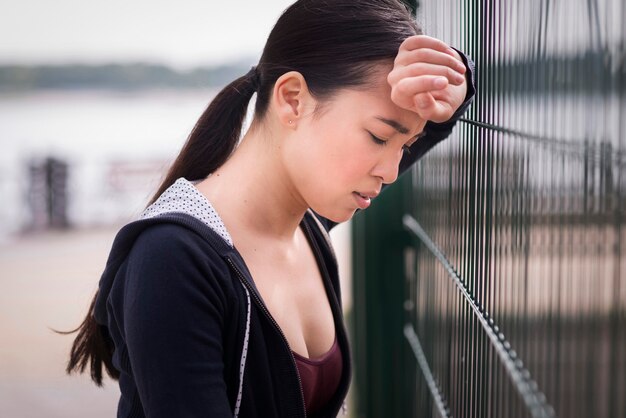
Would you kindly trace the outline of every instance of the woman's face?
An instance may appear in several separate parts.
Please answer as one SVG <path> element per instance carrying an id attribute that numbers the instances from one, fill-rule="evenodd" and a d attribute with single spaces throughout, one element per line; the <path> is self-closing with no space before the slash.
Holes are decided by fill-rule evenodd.
<path id="1" fill-rule="evenodd" d="M 389 71 L 384 70 L 372 76 L 375 81 L 369 90 L 342 90 L 334 96 L 317 118 L 310 115 L 298 121 L 297 130 L 289 146 L 288 167 L 295 185 L 307 205 L 321 215 L 339 223 L 350 219 L 358 208 L 365 209 L 380 191 L 383 184 L 393 183 L 397 179 L 399 164 L 405 147 L 413 143 L 416 137 L 424 128 L 426 121 L 419 118 L 417 114 L 395 105 L 390 98 L 391 90 L 386 78 Z"/>

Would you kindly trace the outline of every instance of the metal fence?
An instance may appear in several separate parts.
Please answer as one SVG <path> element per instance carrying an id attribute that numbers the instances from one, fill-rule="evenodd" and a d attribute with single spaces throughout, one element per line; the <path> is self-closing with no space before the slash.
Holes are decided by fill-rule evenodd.
<path id="1" fill-rule="evenodd" d="M 626 417 L 626 167 L 626 101 L 625 34 L 626 6 L 623 0 L 505 0 L 491 1 L 431 0 L 419 2 L 418 17 L 426 32 L 466 51 L 476 61 L 478 94 L 472 108 L 450 138 L 438 146 L 378 199 L 371 208 L 355 217 L 353 225 L 354 288 L 353 341 L 357 394 L 356 417 Z"/>

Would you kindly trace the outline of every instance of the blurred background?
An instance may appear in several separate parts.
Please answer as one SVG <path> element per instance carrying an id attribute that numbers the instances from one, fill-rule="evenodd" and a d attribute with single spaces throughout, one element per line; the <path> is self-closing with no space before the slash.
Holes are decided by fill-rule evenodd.
<path id="1" fill-rule="evenodd" d="M 120 227 L 141 213 L 196 121 L 217 91 L 258 62 L 266 38 L 276 20 L 291 0 L 247 1 L 244 8 L 232 3 L 197 0 L 185 0 L 175 3 L 151 0 L 97 2 L 68 0 L 51 2 L 2 0 L 0 18 L 0 268 L 0 417 L 115 417 L 119 391 L 117 383 L 107 378 L 103 389 L 95 386 L 86 375 L 66 375 L 64 369 L 73 336 L 57 335 L 50 330 L 72 330 L 80 324 L 95 291 L 114 237 Z M 334 232 L 345 281 L 346 309 L 350 308 L 348 224 Z"/>
<path id="2" fill-rule="evenodd" d="M 355 368 L 349 412 L 352 417 L 622 417 L 626 415 L 626 180 L 626 32 L 624 0 L 406 0 L 427 32 L 468 53 L 477 64 L 478 93 L 474 104 L 449 137 L 351 222 L 332 231 L 343 279 L 344 308 L 352 333 Z M 73 336 L 56 335 L 49 329 L 68 330 L 77 327 L 86 312 L 117 230 L 141 212 L 196 121 L 217 91 L 257 62 L 274 21 L 292 1 L 269 0 L 244 4 L 183 0 L 174 7 L 160 1 L 106 2 L 0 2 L 0 197 L 0 417 L 115 417 L 118 384 L 107 378 L 104 389 L 95 387 L 86 376 L 67 376 L 63 371 Z"/>

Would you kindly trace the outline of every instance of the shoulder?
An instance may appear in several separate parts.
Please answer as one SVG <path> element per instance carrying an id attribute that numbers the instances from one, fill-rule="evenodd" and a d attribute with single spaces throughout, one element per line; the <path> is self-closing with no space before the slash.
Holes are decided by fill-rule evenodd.
<path id="1" fill-rule="evenodd" d="M 199 234 L 193 230 L 185 226 L 173 223 L 165 222 L 148 226 L 142 231 L 138 235 L 132 247 L 131 254 L 135 253 L 139 253 L 144 257 L 159 259 L 164 259 L 170 261 L 179 258 L 184 259 L 201 256 L 202 258 L 211 259 L 217 261 L 221 258 L 215 249 Z"/>
<path id="2" fill-rule="evenodd" d="M 233 276 L 228 264 L 211 243 L 196 231 L 180 224 L 165 222 L 148 226 L 137 236 L 128 256 L 128 272 L 133 274 L 137 277 L 148 275 L 155 282 L 164 282 L 178 281 L 180 285 L 197 287 L 199 290 L 223 293 L 232 288 Z"/>
<path id="3" fill-rule="evenodd" d="M 161 249 L 176 250 L 183 246 L 193 246 L 201 245 L 202 237 L 193 230 L 185 226 L 171 222 L 159 222 L 146 227 L 139 233 L 134 245 L 146 245 L 155 249 Z"/>

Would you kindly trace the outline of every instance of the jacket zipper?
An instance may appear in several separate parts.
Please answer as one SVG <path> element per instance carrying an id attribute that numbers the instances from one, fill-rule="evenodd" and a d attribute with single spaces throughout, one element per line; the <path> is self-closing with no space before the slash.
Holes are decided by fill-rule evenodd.
<path id="1" fill-rule="evenodd" d="M 317 257 L 317 260 L 320 260 L 320 265 L 323 270 L 322 278 L 326 284 L 330 289 L 334 289 L 332 283 L 329 283 L 329 278 L 330 276 L 318 245 L 309 226 L 307 222 L 304 222 L 304 225 L 311 240 L 312 245 Z M 338 408 L 342 410 L 344 415 L 347 413 L 347 407 L 345 404 L 345 399 L 340 399 L 340 404 L 335 404 L 333 410 Z M 334 291 L 331 291 L 331 296 L 333 299 L 337 308 L 341 306 Z M 347 335 L 347 331 L 343 320 L 339 321 L 343 331 L 344 335 Z M 342 319 L 343 312 L 339 312 Z M 332 245 L 329 242 L 328 246 Z"/>
<path id="2" fill-rule="evenodd" d="M 305 406 L 304 400 L 304 396 L 301 379 L 297 367 L 295 360 L 288 342 L 280 327 L 271 315 L 257 294 L 254 288 L 252 288 L 244 277 L 244 276 L 236 266 L 230 257 L 226 257 L 229 263 L 236 273 L 243 284 L 249 291 L 258 305 L 279 333 L 288 349 L 289 349 L 290 357 L 298 379 L 301 398 L 301 405 Z M 306 417 L 306 409 L 303 409 L 303 417 Z"/>

